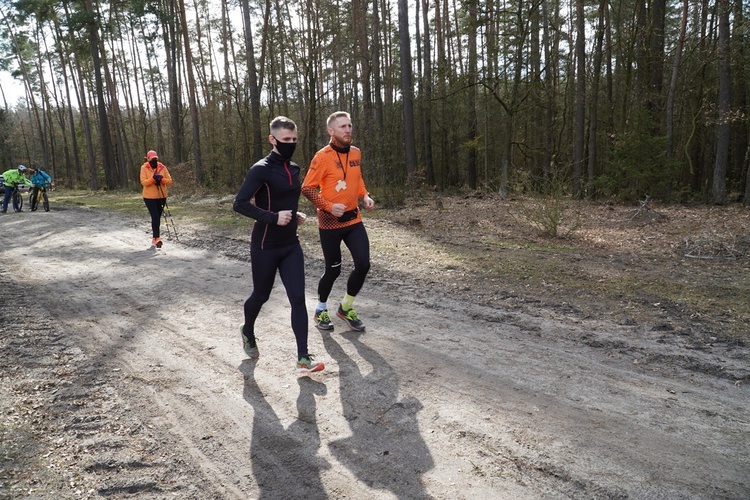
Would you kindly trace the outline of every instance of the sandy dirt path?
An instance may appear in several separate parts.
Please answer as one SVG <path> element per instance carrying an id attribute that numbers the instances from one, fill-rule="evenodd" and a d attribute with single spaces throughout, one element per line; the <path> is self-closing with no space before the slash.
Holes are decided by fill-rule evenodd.
<path id="1" fill-rule="evenodd" d="M 182 243 L 168 242 L 160 252 L 149 248 L 145 221 L 85 209 L 59 208 L 49 213 L 23 213 L 0 216 L 1 383 L 0 390 L 5 455 L 0 496 L 186 498 L 461 498 L 750 498 L 750 388 L 734 382 L 749 369 L 747 348 L 695 351 L 639 327 L 584 320 L 548 310 L 501 310 L 453 300 L 449 294 L 432 295 L 383 278 L 387 270 L 374 266 L 356 307 L 368 326 L 365 334 L 349 332 L 337 318 L 333 335 L 310 329 L 310 351 L 328 366 L 323 373 L 299 378 L 293 374 L 294 343 L 289 324 L 290 309 L 279 281 L 257 327 L 261 357 L 257 364 L 244 358 L 237 330 L 242 320 L 242 304 L 251 290 L 248 261 L 205 249 L 208 235 L 183 227 Z M 312 254 L 307 261 L 308 309 L 312 309 L 320 263 Z M 396 231 L 380 222 L 371 224 L 370 231 Z M 340 278 L 331 297 L 343 295 L 344 278 Z M 248 243 L 238 240 L 237 256 Z"/>

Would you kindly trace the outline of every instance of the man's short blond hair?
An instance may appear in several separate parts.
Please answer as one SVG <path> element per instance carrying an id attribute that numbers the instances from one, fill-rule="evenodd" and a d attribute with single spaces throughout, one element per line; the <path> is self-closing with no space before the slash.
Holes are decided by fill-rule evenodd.
<path id="1" fill-rule="evenodd" d="M 350 120 L 351 120 L 350 114 L 348 112 L 342 111 L 338 111 L 333 113 L 328 117 L 327 122 L 327 127 L 330 128 L 334 121 L 340 118 L 344 117 Z"/>

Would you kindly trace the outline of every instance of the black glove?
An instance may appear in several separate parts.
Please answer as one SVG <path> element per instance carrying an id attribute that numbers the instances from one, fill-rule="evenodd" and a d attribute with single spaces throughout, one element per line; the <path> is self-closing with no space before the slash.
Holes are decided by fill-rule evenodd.
<path id="1" fill-rule="evenodd" d="M 153 177 L 157 186 L 159 186 L 163 177 L 162 175 L 158 174 L 154 174 Z"/>

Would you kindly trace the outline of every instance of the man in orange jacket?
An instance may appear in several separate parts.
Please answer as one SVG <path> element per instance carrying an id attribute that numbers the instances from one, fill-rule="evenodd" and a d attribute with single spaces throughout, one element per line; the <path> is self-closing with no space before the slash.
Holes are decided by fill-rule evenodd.
<path id="1" fill-rule="evenodd" d="M 363 200 L 366 209 L 370 210 L 375 206 L 365 186 L 361 171 L 361 151 L 352 144 L 352 123 L 349 113 L 339 111 L 330 115 L 327 121 L 327 130 L 330 137 L 329 144 L 317 152 L 312 161 L 302 186 L 302 192 L 317 208 L 319 232 L 325 263 L 325 271 L 318 284 L 318 304 L 315 311 L 315 323 L 318 330 L 333 330 L 327 307 L 327 300 L 334 283 L 341 271 L 341 241 L 347 246 L 353 258 L 354 268 L 348 279 L 346 294 L 337 311 L 337 315 L 346 322 L 352 330 L 363 331 L 365 327 L 353 308 L 354 299 L 362 287 L 370 267 L 369 241 L 358 206 L 359 197 Z"/>
<path id="2" fill-rule="evenodd" d="M 156 248 L 161 248 L 163 243 L 160 237 L 160 223 L 167 197 L 167 187 L 172 186 L 173 182 L 167 167 L 158 160 L 158 154 L 153 150 L 149 150 L 146 155 L 146 162 L 141 166 L 140 177 L 140 181 L 143 187 L 143 198 L 147 208 L 151 217 L 152 233 L 152 246 Z"/>

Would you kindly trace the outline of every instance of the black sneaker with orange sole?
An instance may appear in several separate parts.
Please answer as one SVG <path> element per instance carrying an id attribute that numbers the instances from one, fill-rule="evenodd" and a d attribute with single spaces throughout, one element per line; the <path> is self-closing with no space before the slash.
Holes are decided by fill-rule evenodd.
<path id="1" fill-rule="evenodd" d="M 337 316 L 346 322 L 350 328 L 355 331 L 364 331 L 365 327 L 361 320 L 358 317 L 354 309 L 349 309 L 348 311 L 344 311 L 340 305 L 337 312 Z"/>

